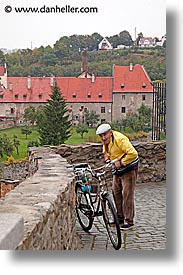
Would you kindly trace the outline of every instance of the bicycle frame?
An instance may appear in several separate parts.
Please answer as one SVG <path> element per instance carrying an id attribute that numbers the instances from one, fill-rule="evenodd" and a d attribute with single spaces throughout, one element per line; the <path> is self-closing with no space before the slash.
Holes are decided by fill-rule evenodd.
<path id="1" fill-rule="evenodd" d="M 79 164 L 74 167 L 75 171 L 76 183 L 75 191 L 76 193 L 76 213 L 80 224 L 84 230 L 84 231 L 88 231 L 92 228 L 94 217 L 99 216 L 103 216 L 104 223 L 105 223 L 108 234 L 112 244 L 115 249 L 120 249 L 121 245 L 121 236 L 118 218 L 113 202 L 109 195 L 106 180 L 105 181 L 106 168 L 111 166 L 116 160 L 113 161 L 97 169 L 92 169 L 87 163 L 83 163 Z M 97 192 L 93 194 L 91 188 L 92 184 L 92 180 L 90 183 L 90 178 L 87 173 L 91 174 L 91 177 L 97 179 Z M 102 172 L 95 172 L 99 170 L 102 170 Z M 94 197 L 94 200 L 91 199 Z"/>

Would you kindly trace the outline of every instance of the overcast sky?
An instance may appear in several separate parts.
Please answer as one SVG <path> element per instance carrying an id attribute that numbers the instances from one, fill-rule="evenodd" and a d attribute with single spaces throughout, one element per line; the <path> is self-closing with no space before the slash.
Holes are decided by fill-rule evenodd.
<path id="1" fill-rule="evenodd" d="M 53 45 L 59 38 L 65 35 L 68 36 L 75 34 L 90 34 L 97 32 L 103 36 L 108 36 L 117 34 L 126 29 L 131 35 L 133 40 L 135 37 L 135 27 L 136 29 L 136 34 L 142 32 L 144 36 L 156 37 L 161 38 L 166 32 L 166 0 L 78 0 L 1 0 L 0 11 L 0 21 L 1 31 L 0 48 L 6 48 L 10 49 L 19 48 L 33 48 L 41 46 Z M 42 8 L 42 12 L 45 8 L 56 7 L 65 7 L 66 5 L 72 7 L 88 7 L 96 7 L 98 11 L 97 13 L 48 13 L 44 12 L 34 13 L 16 13 L 15 8 L 25 7 Z"/>

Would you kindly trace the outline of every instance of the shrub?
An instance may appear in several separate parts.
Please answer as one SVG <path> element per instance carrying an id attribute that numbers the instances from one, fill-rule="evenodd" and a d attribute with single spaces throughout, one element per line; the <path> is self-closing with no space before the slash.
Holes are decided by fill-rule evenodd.
<path id="1" fill-rule="evenodd" d="M 13 156 L 12 155 L 6 158 L 8 159 L 5 161 L 5 165 L 9 165 L 15 163 L 15 160 Z"/>

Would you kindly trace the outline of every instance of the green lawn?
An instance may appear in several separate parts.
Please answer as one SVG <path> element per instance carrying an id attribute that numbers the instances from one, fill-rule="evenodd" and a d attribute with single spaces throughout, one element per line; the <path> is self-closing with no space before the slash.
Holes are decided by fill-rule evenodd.
<path id="1" fill-rule="evenodd" d="M 18 127 L 2 130 L 0 130 L 0 136 L 3 136 L 4 132 L 10 139 L 13 139 L 13 135 L 15 134 L 20 142 L 19 150 L 19 154 L 18 156 L 15 149 L 12 156 L 16 159 L 21 159 L 27 157 L 27 148 L 29 141 L 39 141 L 39 135 L 37 131 L 35 126 L 33 127 L 29 127 L 29 128 L 32 132 L 31 134 L 27 136 L 27 140 L 25 135 L 21 133 L 21 128 L 23 127 Z M 81 136 L 77 133 L 76 134 L 76 129 L 77 128 L 73 127 L 71 129 L 71 136 L 65 143 L 70 145 L 79 144 L 87 141 L 92 142 L 100 142 L 100 141 L 99 137 L 95 134 L 95 129 L 89 129 L 88 133 L 84 133 L 84 136 L 82 140 Z M 2 158 L 0 158 L 0 163 L 8 158 L 5 156 Z"/>
<path id="2" fill-rule="evenodd" d="M 13 139 L 13 135 L 15 134 L 20 142 L 19 150 L 19 154 L 18 156 L 15 149 L 13 152 L 13 157 L 16 159 L 21 159 L 26 157 L 27 155 L 28 142 L 31 141 L 35 141 L 39 139 L 39 135 L 37 131 L 36 132 L 36 127 L 30 127 L 30 129 L 32 132 L 31 134 L 27 136 L 27 140 L 26 137 L 23 133 L 22 135 L 21 131 L 22 127 L 16 127 L 14 128 L 7 129 L 3 130 L 0 130 L 0 136 L 4 136 L 2 135 L 5 134 L 9 137 L 7 138 Z M 0 161 L 2 161 L 6 160 L 7 157 L 5 156 L 2 158 L 0 158 Z"/>

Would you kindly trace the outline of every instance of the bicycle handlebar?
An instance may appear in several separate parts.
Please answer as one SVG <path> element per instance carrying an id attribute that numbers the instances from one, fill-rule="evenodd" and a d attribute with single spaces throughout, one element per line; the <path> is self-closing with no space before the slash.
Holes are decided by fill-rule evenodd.
<path id="1" fill-rule="evenodd" d="M 84 169 L 87 171 L 91 173 L 93 177 L 98 178 L 100 176 L 104 175 L 106 173 L 106 169 L 112 166 L 117 160 L 118 159 L 114 159 L 114 160 L 108 162 L 104 165 L 98 168 L 94 169 L 91 168 L 91 167 Z M 94 172 L 98 170 L 105 170 L 102 172 Z"/>

